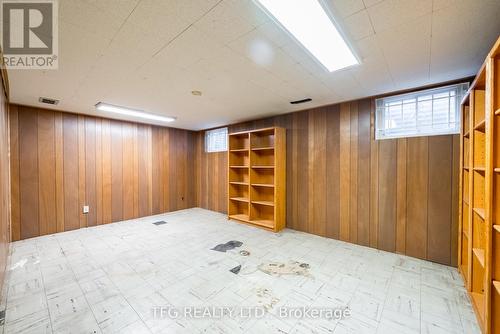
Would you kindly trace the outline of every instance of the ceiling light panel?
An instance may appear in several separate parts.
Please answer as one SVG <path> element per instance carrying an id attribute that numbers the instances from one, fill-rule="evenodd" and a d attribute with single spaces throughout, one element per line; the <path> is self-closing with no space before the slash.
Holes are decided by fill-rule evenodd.
<path id="1" fill-rule="evenodd" d="M 147 113 L 143 111 L 139 110 L 110 104 L 100 102 L 95 106 L 97 110 L 105 112 L 109 112 L 123 115 L 150 120 L 162 122 L 172 122 L 176 120 L 176 117 L 171 117 L 163 116 Z"/>
<path id="2" fill-rule="evenodd" d="M 325 67 L 331 72 L 360 63 L 353 53 L 351 49 L 318 0 L 253 0 L 287 31 Z"/>

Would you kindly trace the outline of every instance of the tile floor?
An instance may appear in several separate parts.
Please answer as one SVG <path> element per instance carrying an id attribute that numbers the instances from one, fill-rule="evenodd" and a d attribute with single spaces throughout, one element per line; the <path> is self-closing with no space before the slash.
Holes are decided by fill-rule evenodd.
<path id="1" fill-rule="evenodd" d="M 46 236 L 13 243 L 11 249 L 11 257 L 4 290 L 6 312 L 4 333 L 288 333 L 465 333 L 479 333 L 474 314 L 457 269 L 394 254 L 290 230 L 277 234 L 235 223 L 229 223 L 224 215 L 200 209 L 189 209 L 168 214 Z M 179 317 L 154 317 L 153 307 L 165 307 L 180 310 L 184 307 L 217 306 L 263 306 L 268 310 L 263 318 L 233 317 L 196 319 Z M 329 308 L 348 307 L 352 315 L 341 320 L 304 317 L 279 317 L 280 308 L 300 306 Z M 293 260 L 310 264 L 309 275 L 271 276 L 259 270 L 257 266 L 266 261 L 288 262 Z M 238 239 L 244 245 L 226 253 L 211 250 L 215 245 Z M 237 275 L 228 271 L 241 263 L 242 269 Z M 151 222 L 164 219 L 169 224 L 156 226 Z M 244 257 L 238 253 L 242 249 L 250 251 L 250 256 Z"/>

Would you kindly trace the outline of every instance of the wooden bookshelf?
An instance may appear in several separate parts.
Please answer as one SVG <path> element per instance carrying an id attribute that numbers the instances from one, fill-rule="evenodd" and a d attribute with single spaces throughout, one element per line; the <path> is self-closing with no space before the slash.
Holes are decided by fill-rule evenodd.
<path id="1" fill-rule="evenodd" d="M 488 55 L 478 74 L 472 83 L 461 104 L 460 165 L 459 206 L 458 267 L 463 277 L 482 332 L 486 334 L 496 334 L 500 332 L 500 190 L 500 37 Z"/>
<path id="2" fill-rule="evenodd" d="M 286 130 L 278 127 L 262 129 L 229 134 L 229 141 L 228 162 L 230 167 L 228 172 L 229 190 L 228 218 L 276 232 L 284 228 L 286 223 Z"/>

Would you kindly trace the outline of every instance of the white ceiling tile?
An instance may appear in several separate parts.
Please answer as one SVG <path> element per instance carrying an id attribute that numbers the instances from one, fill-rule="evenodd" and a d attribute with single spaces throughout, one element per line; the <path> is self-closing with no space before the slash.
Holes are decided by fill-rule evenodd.
<path id="1" fill-rule="evenodd" d="M 344 25 L 347 31 L 348 36 L 352 38 L 354 41 L 373 35 L 374 31 L 371 24 L 370 19 L 366 10 L 363 10 L 359 12 L 350 16 L 344 20 Z"/>
<path id="2" fill-rule="evenodd" d="M 500 5 L 489 1 L 482 1 L 483 6 L 477 6 L 476 2 L 469 2 L 457 1 L 457 5 L 444 8 L 433 13 L 432 51 L 431 58 L 431 78 L 435 78 L 452 77 L 461 73 L 465 76 L 474 75 L 481 64 L 484 60 L 494 41 L 500 28 L 500 21 L 496 20 L 500 12 Z M 488 25 L 481 24 L 482 20 L 496 23 Z M 456 24 L 456 17 L 463 17 L 459 25 Z M 466 49 L 463 45 L 467 45 Z"/>
<path id="3" fill-rule="evenodd" d="M 110 14 L 122 20 L 125 20 L 135 8 L 140 1 L 141 0 L 107 0 L 103 1 L 95 0 L 90 3 L 97 8 Z"/>
<path id="4" fill-rule="evenodd" d="M 195 23 L 195 26 L 209 35 L 213 36 L 215 40 L 219 41 L 220 43 L 225 44 L 230 42 L 247 33 L 256 27 L 244 17 L 245 13 L 240 10 L 242 9 L 229 2 L 223 2 Z"/>
<path id="5" fill-rule="evenodd" d="M 124 21 L 109 13 L 101 10 L 87 2 L 83 1 L 60 1 L 58 13 L 60 23 L 64 22 L 78 27 L 85 31 L 92 33 L 98 34 L 105 38 L 111 39 L 116 33 Z"/>
<path id="6" fill-rule="evenodd" d="M 387 63 L 392 77 L 397 85 L 403 83 L 414 82 L 416 85 L 429 80 L 429 72 L 431 45 L 431 26 L 432 14 L 401 26 L 396 29 L 387 30 L 376 35 L 378 41 Z"/>
<path id="7" fill-rule="evenodd" d="M 367 8 L 375 5 L 380 3 L 386 0 L 363 0 L 363 2 L 366 7 Z"/>
<path id="8" fill-rule="evenodd" d="M 328 4 L 333 7 L 333 12 L 343 18 L 347 17 L 364 9 L 366 7 L 365 6 L 362 0 L 328 0 Z"/>
<path id="9" fill-rule="evenodd" d="M 399 25 L 406 24 L 432 12 L 432 0 L 386 0 L 367 9 L 374 29 L 376 33 L 399 26 Z"/>

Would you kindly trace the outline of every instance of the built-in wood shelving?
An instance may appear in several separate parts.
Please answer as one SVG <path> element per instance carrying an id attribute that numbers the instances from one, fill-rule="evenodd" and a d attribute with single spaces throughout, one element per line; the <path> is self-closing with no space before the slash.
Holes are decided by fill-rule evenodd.
<path id="1" fill-rule="evenodd" d="M 241 182 L 231 181 L 230 184 L 235 185 L 247 186 L 250 184 L 247 182 Z"/>
<path id="2" fill-rule="evenodd" d="M 229 190 L 228 218 L 276 232 L 285 227 L 286 183 L 286 130 L 278 127 L 273 127 L 257 130 L 229 134 L 229 143 L 228 162 L 230 167 L 228 172 Z"/>
<path id="3" fill-rule="evenodd" d="M 252 186 L 255 187 L 263 187 L 274 188 L 274 184 L 265 184 L 253 183 Z"/>
<path id="4" fill-rule="evenodd" d="M 461 103 L 461 124 L 460 171 L 459 202 L 458 267 L 464 279 L 482 332 L 486 334 L 500 334 L 500 190 L 500 166 L 500 151 L 500 37 L 490 52 Z"/>

